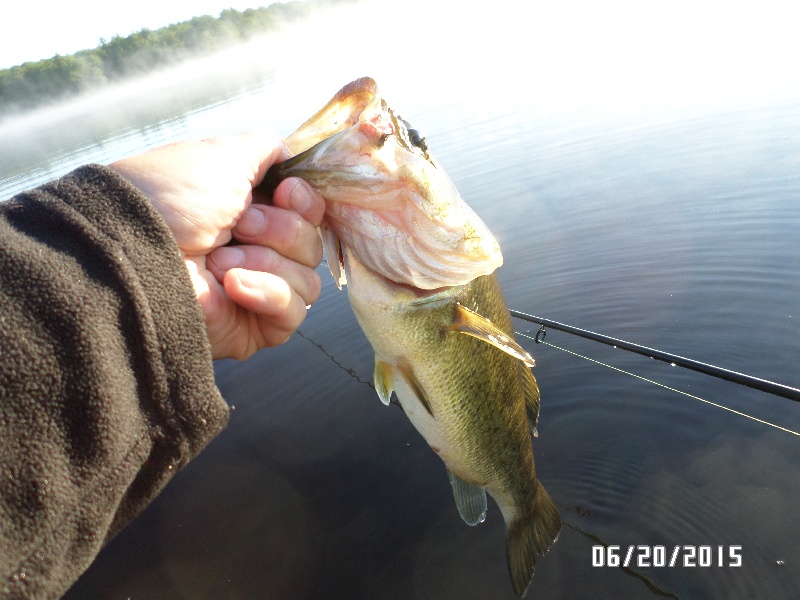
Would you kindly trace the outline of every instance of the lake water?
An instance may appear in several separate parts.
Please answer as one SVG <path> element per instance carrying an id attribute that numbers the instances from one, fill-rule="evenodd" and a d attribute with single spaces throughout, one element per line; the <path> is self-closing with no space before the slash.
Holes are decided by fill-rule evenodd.
<path id="1" fill-rule="evenodd" d="M 664 51 L 661 29 L 614 27 L 620 4 L 565 21 L 554 7 L 526 16 L 506 7 L 491 15 L 426 16 L 412 3 L 401 25 L 406 41 L 363 5 L 324 16 L 325 29 L 313 24 L 247 50 L 265 60 L 245 61 L 240 50 L 0 125 L 0 197 L 4 198 L 90 161 L 104 162 L 173 140 L 267 126 L 287 135 L 345 83 L 366 73 L 375 77 L 389 103 L 426 135 L 430 148 L 501 243 L 506 263 L 498 272 L 509 307 L 800 388 L 800 87 L 781 68 L 784 38 L 767 36 L 760 60 L 738 34 L 758 30 L 759 20 L 728 12 L 722 41 L 705 38 L 712 12 L 692 16 L 682 4 L 669 19 L 683 42 Z M 65 598 L 252 599 L 514 599 L 507 572 L 502 517 L 491 501 L 486 523 L 468 528 L 457 514 L 443 466 L 397 407 L 383 407 L 371 386 L 372 353 L 347 304 L 322 265 L 323 293 L 296 335 L 281 348 L 261 351 L 246 362 L 221 361 L 216 366 L 218 384 L 233 410 L 229 427 L 167 487 L 160 497 L 107 547 Z M 737 598 L 787 599 L 800 597 L 800 437 L 702 402 L 689 394 L 800 432 L 800 405 L 786 400 L 550 330 L 546 342 L 674 388 L 667 389 L 550 346 L 519 338 L 536 359 L 543 408 L 534 449 L 540 478 L 561 510 L 565 525 L 558 542 L 538 564 L 528 599 Z M 667 563 L 677 545 L 682 547 L 675 566 L 638 566 L 634 557 L 628 568 L 593 567 L 593 546 L 664 546 Z M 740 545 L 741 567 L 718 566 L 719 546 L 726 554 Z M 683 566 L 684 546 L 705 547 L 692 566 Z M 516 320 L 517 331 L 534 335 L 537 326 Z M 447 51 L 426 47 L 424 40 L 443 40 Z"/>

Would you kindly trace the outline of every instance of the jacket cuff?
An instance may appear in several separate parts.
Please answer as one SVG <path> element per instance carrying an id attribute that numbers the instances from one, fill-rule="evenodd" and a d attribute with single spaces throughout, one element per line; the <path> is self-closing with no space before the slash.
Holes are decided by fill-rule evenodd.
<path id="1" fill-rule="evenodd" d="M 205 324 L 183 257 L 168 227 L 146 197 L 127 181 L 108 168 L 92 164 L 0 204 L 0 345 L 3 349 L 0 377 L 3 405 L 0 432 L 0 512 L 6 520 L 0 534 L 0 597 L 59 597 L 90 564 L 101 547 L 145 507 L 177 471 L 191 460 L 227 423 L 228 409 L 215 384 L 212 359 Z"/>
<path id="2" fill-rule="evenodd" d="M 198 453 L 227 423 L 228 409 L 214 382 L 213 364 L 204 317 L 196 298 L 183 256 L 169 228 L 148 199 L 133 185 L 114 171 L 101 165 L 87 165 L 42 188 L 49 189 L 116 243 L 118 265 L 131 280 L 129 288 L 142 334 L 147 364 L 160 367 L 152 373 L 151 388 L 154 409 L 179 455 L 174 466 L 182 466 Z"/>

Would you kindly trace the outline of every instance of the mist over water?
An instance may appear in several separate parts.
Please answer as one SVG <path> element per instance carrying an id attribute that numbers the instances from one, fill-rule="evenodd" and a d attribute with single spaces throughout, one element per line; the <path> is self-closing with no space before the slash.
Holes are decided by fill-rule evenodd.
<path id="1" fill-rule="evenodd" d="M 510 307 L 796 387 L 800 336 L 800 94 L 794 62 L 798 43 L 777 4 L 750 10 L 714 3 L 675 3 L 658 10 L 635 2 L 542 4 L 499 2 L 478 11 L 415 2 L 367 2 L 323 15 L 242 48 L 0 123 L 0 199 L 91 161 L 104 163 L 170 141 L 265 127 L 285 136 L 323 105 L 343 84 L 366 74 L 376 79 L 387 102 L 426 136 L 432 152 L 501 243 L 506 264 L 497 272 Z M 503 523 L 493 502 L 482 525 L 468 528 L 458 517 L 443 466 L 397 408 L 383 406 L 370 386 L 373 355 L 346 302 L 322 265 L 323 292 L 297 335 L 281 348 L 262 351 L 245 363 L 218 362 L 216 380 L 233 410 L 230 425 L 99 558 L 66 598 L 175 598 L 514 598 L 506 570 Z M 552 551 L 540 561 L 527 598 L 795 598 L 800 592 L 799 438 L 521 337 L 536 359 L 543 409 L 534 448 L 539 476 L 562 512 L 566 526 Z M 774 397 L 551 331 L 547 342 L 788 428 L 800 431 L 800 406 Z M 592 568 L 592 545 L 742 547 L 743 566 Z M 518 331 L 535 335 L 535 326 L 518 320 Z"/>
<path id="2" fill-rule="evenodd" d="M 171 123 L 169 138 L 212 135 L 263 125 L 285 134 L 314 111 L 321 90 L 337 90 L 343 82 L 368 74 L 397 105 L 424 118 L 425 113 L 455 102 L 469 109 L 490 128 L 504 115 L 530 120 L 563 121 L 568 128 L 617 119 L 614 127 L 678 120 L 708 111 L 716 112 L 757 105 L 762 99 L 794 94 L 800 83 L 793 61 L 798 45 L 788 19 L 780 19 L 780 5 L 767 4 L 758 12 L 714 2 L 678 2 L 663 10 L 623 1 L 602 4 L 576 1 L 549 5 L 502 0 L 483 10 L 463 9 L 417 0 L 402 3 L 374 0 L 320 12 L 312 18 L 211 57 L 196 60 L 46 108 L 0 121 L 0 191 L 5 196 L 20 189 L 8 181 L 39 169 L 39 181 L 65 172 L 84 159 L 113 158 L 164 142 L 155 132 L 162 124 Z M 222 119 L 206 120 L 198 109 L 252 94 L 269 81 L 281 85 L 245 108 L 238 105 Z M 148 133 L 134 144 L 116 145 L 117 138 L 142 128 Z M 439 113 L 437 122 L 451 118 Z"/>

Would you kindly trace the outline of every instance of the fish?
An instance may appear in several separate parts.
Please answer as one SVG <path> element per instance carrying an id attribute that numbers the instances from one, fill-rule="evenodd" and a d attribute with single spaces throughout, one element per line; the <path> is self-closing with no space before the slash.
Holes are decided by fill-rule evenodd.
<path id="1" fill-rule="evenodd" d="M 513 590 L 523 598 L 533 577 L 537 555 L 545 555 L 562 530 L 560 513 L 536 475 L 531 435 L 536 435 L 540 404 L 540 390 L 531 369 L 536 362 L 515 340 L 510 314 L 495 272 L 503 263 L 501 248 L 487 226 L 465 202 L 439 163 L 430 154 L 427 139 L 388 106 L 373 79 L 365 77 L 345 85 L 328 103 L 285 140 L 292 157 L 271 167 L 262 185 L 269 191 L 287 176 L 303 177 L 327 202 L 320 230 L 331 274 L 338 287 L 346 286 L 350 305 L 375 354 L 373 381 L 380 400 L 388 405 L 394 395 L 410 421 L 444 463 L 459 514 L 469 526 L 485 521 L 488 491 L 505 520 L 507 561 Z"/>

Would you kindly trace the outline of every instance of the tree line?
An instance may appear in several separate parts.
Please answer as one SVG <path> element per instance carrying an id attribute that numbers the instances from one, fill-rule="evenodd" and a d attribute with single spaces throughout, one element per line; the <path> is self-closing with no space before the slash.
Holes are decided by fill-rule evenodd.
<path id="1" fill-rule="evenodd" d="M 97 48 L 80 51 L 71 55 L 61 55 L 0 70 L 0 116 L 32 108 L 133 75 L 139 74 L 183 61 L 189 58 L 210 53 L 276 29 L 286 23 L 308 15 L 316 5 L 336 3 L 337 0 L 322 0 L 315 2 L 296 2 L 276 3 L 265 7 L 240 11 L 232 9 L 223 10 L 218 17 L 202 16 L 154 30 L 143 29 L 126 37 L 116 36 L 107 41 L 102 38 Z"/>

